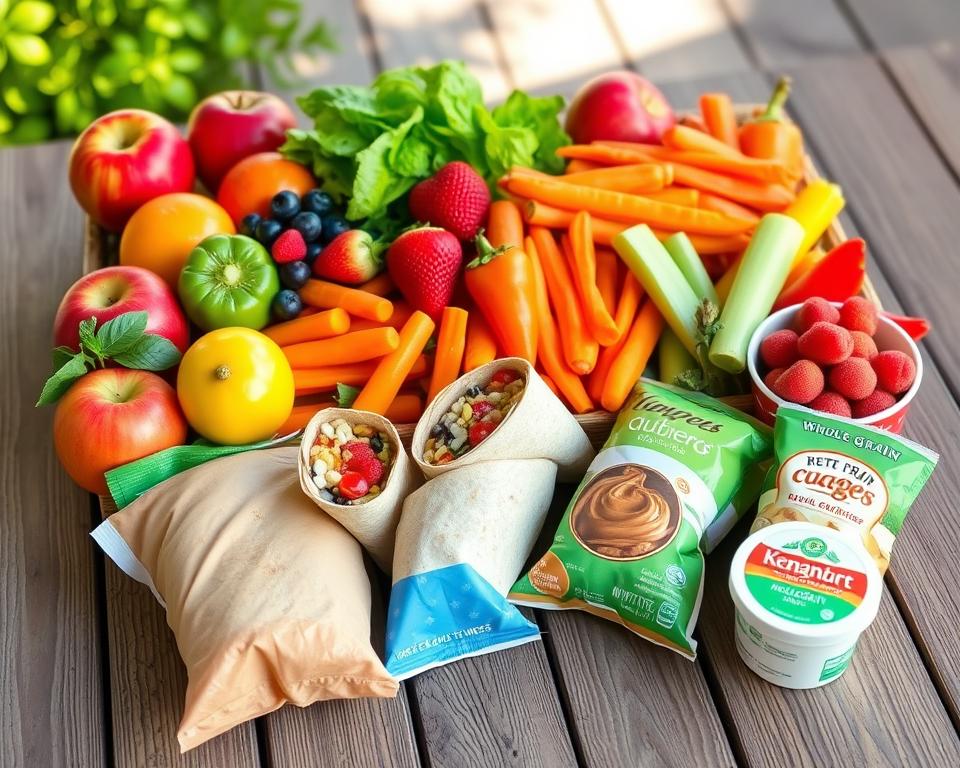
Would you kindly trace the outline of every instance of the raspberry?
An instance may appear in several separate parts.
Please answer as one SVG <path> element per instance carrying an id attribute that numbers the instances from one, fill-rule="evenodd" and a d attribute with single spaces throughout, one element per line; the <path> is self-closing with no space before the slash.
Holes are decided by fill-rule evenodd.
<path id="1" fill-rule="evenodd" d="M 901 394 L 910 388 L 916 375 L 916 367 L 914 361 L 906 353 L 896 350 L 888 350 L 877 354 L 870 362 L 877 377 L 878 386 L 882 389 L 893 394 Z"/>
<path id="2" fill-rule="evenodd" d="M 861 400 L 851 403 L 851 409 L 853 418 L 859 419 L 868 417 L 878 413 L 892 406 L 896 403 L 896 398 L 888 392 L 878 387 L 867 397 Z"/>
<path id="3" fill-rule="evenodd" d="M 879 352 L 875 342 L 871 336 L 864 331 L 854 330 L 850 332 L 854 342 L 853 351 L 850 357 L 862 358 L 870 360 Z"/>
<path id="4" fill-rule="evenodd" d="M 802 357 L 823 365 L 834 365 L 846 360 L 851 354 L 853 350 L 853 340 L 849 331 L 833 323 L 818 321 L 800 336 L 798 340 L 798 351 Z"/>
<path id="5" fill-rule="evenodd" d="M 783 329 L 767 336 L 761 343 L 759 349 L 760 356 L 767 367 L 773 368 L 789 366 L 799 358 L 797 347 L 798 336 L 793 330 Z"/>
<path id="6" fill-rule="evenodd" d="M 795 403 L 804 404 L 811 402 L 824 390 L 824 377 L 821 368 L 810 360 L 802 359 L 794 363 L 779 376 L 774 383 L 773 391 L 781 398 Z"/>
<path id="7" fill-rule="evenodd" d="M 840 308 L 839 324 L 851 331 L 861 331 L 871 336 L 876 332 L 878 319 L 878 315 L 876 307 L 871 301 L 861 296 L 854 296 L 847 299 Z"/>
<path id="8" fill-rule="evenodd" d="M 839 394 L 830 390 L 826 390 L 812 400 L 808 405 L 811 409 L 847 418 L 850 418 L 852 413 L 850 404 L 846 398 Z"/>
<path id="9" fill-rule="evenodd" d="M 475 402 L 471 406 L 471 408 L 474 419 L 478 421 L 484 417 L 488 413 L 493 410 L 493 406 L 491 402 L 486 400 L 480 400 Z"/>
<path id="10" fill-rule="evenodd" d="M 349 471 L 354 471 L 360 474 L 369 485 L 376 485 L 382 478 L 384 470 L 383 465 L 371 447 L 367 444 L 360 441 L 350 441 L 342 446 L 342 455 L 349 452 L 349 457 L 343 461 L 342 467 Z"/>
<path id="11" fill-rule="evenodd" d="M 849 400 L 861 400 L 869 396 L 877 386 L 877 376 L 867 359 L 851 357 L 832 368 L 828 375 L 828 381 L 833 390 Z"/>
<path id="12" fill-rule="evenodd" d="M 826 300 L 819 297 L 813 297 L 805 301 L 801 306 L 796 315 L 795 324 L 796 331 L 801 334 L 808 330 L 817 322 L 838 323 L 840 316 L 839 310 Z"/>
<path id="13" fill-rule="evenodd" d="M 491 422 L 477 422 L 470 426 L 468 433 L 468 439 L 471 446 L 475 446 L 487 438 L 495 429 L 497 425 Z"/>
<path id="14" fill-rule="evenodd" d="M 359 472 L 353 471 L 347 471 L 342 473 L 340 481 L 338 485 L 340 495 L 347 500 L 352 500 L 360 498 L 365 495 L 369 489 L 369 485 L 367 481 Z"/>
<path id="15" fill-rule="evenodd" d="M 282 264 L 301 260 L 305 258 L 307 250 L 306 242 L 300 232 L 294 229 L 290 229 L 281 233 L 272 246 L 271 253 L 275 263 Z"/>
<path id="16" fill-rule="evenodd" d="M 779 376 L 785 371 L 785 368 L 775 368 L 769 371 L 763 379 L 765 385 L 772 390 L 774 389 L 774 383 Z"/>

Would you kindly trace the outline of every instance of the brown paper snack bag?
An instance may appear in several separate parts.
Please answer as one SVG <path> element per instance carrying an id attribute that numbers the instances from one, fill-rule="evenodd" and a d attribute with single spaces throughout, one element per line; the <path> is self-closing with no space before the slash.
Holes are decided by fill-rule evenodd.
<path id="1" fill-rule="evenodd" d="M 396 429 L 390 421 L 375 413 L 343 408 L 329 408 L 318 412 L 306 426 L 299 451 L 299 475 L 302 491 L 323 510 L 340 523 L 362 544 L 385 573 L 391 573 L 394 548 L 394 538 L 404 499 L 422 480 L 403 447 Z M 311 459 L 311 450 L 322 433 L 321 430 L 326 424 L 335 441 L 340 442 L 332 425 L 341 419 L 352 429 L 367 427 L 384 436 L 389 444 L 390 461 L 378 486 L 380 490 L 376 496 L 342 504 L 335 503 L 319 486 L 312 469 L 317 459 Z"/>
<path id="2" fill-rule="evenodd" d="M 189 678 L 178 738 L 182 751 L 189 750 L 241 723 L 275 710 L 288 701 L 301 707 L 326 698 L 395 697 L 399 685 L 389 676 L 370 644 L 370 586 L 359 544 L 337 523 L 321 512 L 300 491 L 295 476 L 297 447 L 286 447 L 234 455 L 211 461 L 165 481 L 105 521 L 92 534 L 101 547 L 130 576 L 148 585 L 164 606 Z"/>

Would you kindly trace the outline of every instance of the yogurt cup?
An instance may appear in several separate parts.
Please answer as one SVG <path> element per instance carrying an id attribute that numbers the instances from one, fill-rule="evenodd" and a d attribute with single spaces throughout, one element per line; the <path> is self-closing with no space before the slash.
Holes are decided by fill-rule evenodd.
<path id="1" fill-rule="evenodd" d="M 839 678 L 848 666 L 861 633 L 871 624 L 877 614 L 884 581 L 868 552 L 858 540 L 832 529 L 806 522 L 787 522 L 765 527 L 749 536 L 738 549 L 731 564 L 729 586 L 735 607 L 735 636 L 737 649 L 742 660 L 756 675 L 785 688 L 802 689 L 819 687 Z"/>

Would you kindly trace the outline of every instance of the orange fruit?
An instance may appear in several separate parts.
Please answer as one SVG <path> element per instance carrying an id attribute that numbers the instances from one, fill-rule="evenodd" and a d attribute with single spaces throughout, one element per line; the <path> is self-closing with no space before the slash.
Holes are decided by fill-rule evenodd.
<path id="1" fill-rule="evenodd" d="M 236 230 L 232 220 L 225 210 L 212 199 L 194 193 L 171 193 L 154 198 L 138 208 L 128 222 L 122 233 L 119 251 L 120 264 L 147 268 L 162 277 L 176 292 L 180 273 L 190 253 L 199 242 L 212 234 L 234 234 Z"/>
<path id="2" fill-rule="evenodd" d="M 257 213 L 264 218 L 270 216 L 270 199 L 280 191 L 291 190 L 301 196 L 316 186 L 316 181 L 308 169 L 298 163 L 285 159 L 277 152 L 265 152 L 249 156 L 233 166 L 223 179 L 217 192 L 217 201 L 231 216 L 235 224 L 239 226 L 243 217 L 251 213 Z"/>

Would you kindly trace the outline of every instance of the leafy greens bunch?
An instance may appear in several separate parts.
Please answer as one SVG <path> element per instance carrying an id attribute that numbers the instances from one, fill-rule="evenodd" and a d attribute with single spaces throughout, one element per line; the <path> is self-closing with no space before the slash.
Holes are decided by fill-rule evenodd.
<path id="1" fill-rule="evenodd" d="M 570 142 L 557 117 L 564 104 L 561 96 L 535 97 L 515 90 L 503 104 L 489 111 L 484 105 L 481 86 L 460 61 L 444 61 L 432 67 L 406 67 L 385 71 L 368 86 L 334 86 L 320 88 L 297 100 L 300 106 L 314 121 L 314 130 L 291 130 L 281 150 L 287 157 L 312 168 L 327 192 L 341 200 L 349 199 L 346 217 L 352 220 L 370 219 L 369 226 L 388 230 L 404 217 L 395 204 L 416 182 L 428 177 L 454 159 L 469 162 L 491 185 L 513 165 L 521 165 L 559 174 L 564 166 L 554 152 Z"/>

